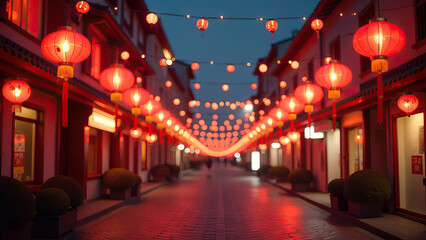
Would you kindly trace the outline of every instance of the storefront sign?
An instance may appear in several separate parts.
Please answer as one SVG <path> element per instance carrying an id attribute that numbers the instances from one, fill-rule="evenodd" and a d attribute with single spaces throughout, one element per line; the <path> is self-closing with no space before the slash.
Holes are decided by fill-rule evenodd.
<path id="1" fill-rule="evenodd" d="M 114 116 L 94 108 L 92 114 L 89 116 L 88 125 L 95 128 L 113 133 L 115 132 L 115 120 Z"/>
<path id="2" fill-rule="evenodd" d="M 412 174 L 423 174 L 422 157 L 422 155 L 413 155 L 412 157 L 411 155 L 412 170 Z"/>

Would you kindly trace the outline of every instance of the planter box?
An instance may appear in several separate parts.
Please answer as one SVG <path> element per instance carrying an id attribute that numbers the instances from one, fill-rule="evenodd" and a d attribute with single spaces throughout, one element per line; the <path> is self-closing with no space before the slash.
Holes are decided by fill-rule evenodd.
<path id="1" fill-rule="evenodd" d="M 154 182 L 162 182 L 166 181 L 166 177 L 164 177 L 154 176 Z"/>
<path id="2" fill-rule="evenodd" d="M 31 221 L 27 223 L 26 224 L 15 229 L 11 229 L 3 232 L 0 232 L 0 239 L 6 239 L 23 240 L 27 240 L 31 239 L 31 235 L 32 231 L 31 232 L 33 222 Z"/>
<path id="3" fill-rule="evenodd" d="M 34 222 L 32 230 L 32 236 L 36 238 L 56 238 L 68 232 L 74 228 L 76 224 L 77 220 L 77 209 L 73 209 L 62 215 L 56 216 L 36 216 Z"/>
<path id="4" fill-rule="evenodd" d="M 131 196 L 131 188 L 126 188 L 128 189 L 110 189 L 110 199 L 119 200 L 126 200 L 130 198 Z"/>
<path id="5" fill-rule="evenodd" d="M 360 218 L 367 218 L 380 217 L 381 215 L 382 206 L 381 202 L 356 202 L 348 201 L 348 209 L 350 214 Z"/>
<path id="6" fill-rule="evenodd" d="M 278 176 L 274 178 L 277 180 L 275 181 L 279 183 L 286 182 L 287 178 L 288 177 Z"/>
<path id="7" fill-rule="evenodd" d="M 348 210 L 348 201 L 341 196 L 336 196 L 330 195 L 330 199 L 331 205 L 332 208 L 337 210 L 346 211 Z"/>
<path id="8" fill-rule="evenodd" d="M 137 185 L 132 188 L 131 189 L 131 196 L 134 197 L 132 196 L 138 197 L 140 195 L 141 191 L 141 184 L 139 184 Z"/>
<path id="9" fill-rule="evenodd" d="M 292 191 L 295 192 L 306 192 L 310 191 L 310 183 L 291 183 Z"/>

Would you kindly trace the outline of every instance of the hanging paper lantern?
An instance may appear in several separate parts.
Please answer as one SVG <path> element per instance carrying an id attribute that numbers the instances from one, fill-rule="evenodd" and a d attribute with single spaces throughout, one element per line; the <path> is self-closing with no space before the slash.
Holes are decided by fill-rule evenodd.
<path id="1" fill-rule="evenodd" d="M 229 85 L 227 84 L 223 84 L 222 86 L 222 90 L 225 92 L 227 92 L 229 89 Z"/>
<path id="2" fill-rule="evenodd" d="M 29 98 L 31 94 L 31 89 L 29 85 L 25 82 L 20 80 L 13 80 L 4 84 L 2 91 L 5 98 L 12 103 L 12 112 L 21 112 L 21 104 Z"/>
<path id="3" fill-rule="evenodd" d="M 305 104 L 304 111 L 309 114 L 308 115 L 308 125 L 310 128 L 311 124 L 311 115 L 314 111 L 314 105 L 322 100 L 324 95 L 322 88 L 311 81 L 307 81 L 300 85 L 295 89 L 294 94 L 297 100 L 298 100 Z"/>
<path id="4" fill-rule="evenodd" d="M 211 105 L 211 106 L 213 110 L 217 110 L 219 106 L 218 105 L 216 102 L 213 102 Z"/>
<path id="5" fill-rule="evenodd" d="M 199 68 L 199 63 L 195 62 L 194 61 L 191 65 L 191 68 L 194 72 L 198 70 Z"/>
<path id="6" fill-rule="evenodd" d="M 201 86 L 200 83 L 195 83 L 194 86 L 195 89 L 198 90 L 199 90 Z"/>
<path id="7" fill-rule="evenodd" d="M 283 146 L 289 145 L 287 144 L 290 143 L 290 139 L 289 138 L 285 136 L 281 136 L 279 139 L 280 144 Z"/>
<path id="8" fill-rule="evenodd" d="M 127 89 L 134 85 L 135 79 L 133 73 L 120 64 L 113 64 L 112 66 L 102 71 L 100 78 L 100 83 L 102 87 L 111 92 L 111 98 L 110 96 L 111 101 L 116 102 L 122 101 L 122 92 Z"/>
<path id="9" fill-rule="evenodd" d="M 290 65 L 293 70 L 297 70 L 298 69 L 300 65 L 298 61 L 291 61 Z"/>
<path id="10" fill-rule="evenodd" d="M 158 16 L 154 13 L 149 13 L 148 15 L 147 13 L 146 19 L 147 23 L 151 26 L 151 29 L 158 21 Z"/>
<path id="11" fill-rule="evenodd" d="M 294 127 L 294 122 L 292 121 L 296 120 L 297 116 L 297 114 L 303 110 L 304 106 L 304 104 L 299 101 L 293 96 L 288 96 L 283 100 L 281 101 L 279 106 L 280 108 L 288 113 L 288 119 L 291 120 L 290 131 L 293 131 Z"/>
<path id="12" fill-rule="evenodd" d="M 168 110 L 164 109 L 162 109 L 158 111 L 153 115 L 153 121 L 158 124 L 160 123 L 162 124 L 169 118 L 171 114 Z"/>
<path id="13" fill-rule="evenodd" d="M 255 83 L 253 83 L 252 82 L 251 87 L 253 90 L 257 89 L 257 84 Z"/>
<path id="14" fill-rule="evenodd" d="M 235 71 L 235 66 L 231 64 L 228 64 L 226 68 L 229 73 L 231 73 Z"/>
<path id="15" fill-rule="evenodd" d="M 311 22 L 311 26 L 312 28 L 317 34 L 318 40 L 319 38 L 319 32 L 323 27 L 323 21 L 320 19 L 315 19 Z"/>
<path id="16" fill-rule="evenodd" d="M 77 1 L 76 8 L 77 12 L 82 13 L 80 14 L 84 14 L 87 13 L 90 9 L 90 4 L 85 1 L 79 1 L 78 3 Z"/>
<path id="17" fill-rule="evenodd" d="M 288 113 L 283 110 L 279 107 L 274 107 L 276 108 L 271 109 L 269 113 L 269 115 L 278 121 L 277 123 L 278 127 L 282 127 L 283 126 L 283 122 L 287 120 L 288 116 Z"/>
<path id="18" fill-rule="evenodd" d="M 259 68 L 259 70 L 262 74 L 263 75 L 267 72 L 268 68 L 269 67 L 265 64 L 260 64 L 258 70 Z"/>
<path id="19" fill-rule="evenodd" d="M 280 81 L 280 88 L 285 88 L 287 85 L 288 84 L 284 81 Z"/>
<path id="20" fill-rule="evenodd" d="M 140 107 L 141 111 L 142 114 L 148 117 L 149 115 L 151 119 L 150 123 L 151 122 L 154 120 L 152 116 L 156 113 L 161 110 L 161 103 L 153 99 L 149 99 L 147 102 Z"/>
<path id="21" fill-rule="evenodd" d="M 126 61 L 127 60 L 129 59 L 130 55 L 128 51 L 123 51 L 120 55 L 121 59 Z"/>
<path id="22" fill-rule="evenodd" d="M 140 136 L 141 138 L 142 132 L 143 134 L 142 129 L 138 128 L 131 128 L 129 132 L 131 137 L 135 139 L 138 139 Z"/>
<path id="23" fill-rule="evenodd" d="M 333 100 L 332 106 L 333 126 L 334 131 L 336 127 L 336 115 L 337 117 L 336 108 L 336 104 L 335 100 L 340 98 L 340 89 L 344 87 L 350 83 L 352 79 L 352 73 L 350 69 L 344 65 L 339 63 L 337 60 L 332 60 L 330 63 L 322 66 L 316 71 L 315 76 L 315 82 L 319 85 L 323 87 L 328 89 L 328 98 Z"/>
<path id="24" fill-rule="evenodd" d="M 263 151 L 267 150 L 267 145 L 265 144 L 259 144 L 258 146 L 259 150 L 262 150 Z"/>
<path id="25" fill-rule="evenodd" d="M 353 45 L 355 50 L 361 55 L 368 57 L 372 60 L 371 65 L 371 71 L 377 73 L 378 73 L 378 121 L 383 122 L 383 107 L 382 103 L 383 99 L 382 80 L 382 76 L 381 74 L 388 71 L 388 63 L 387 59 L 388 57 L 397 53 L 404 47 L 406 39 L 404 32 L 397 26 L 391 23 L 388 23 L 386 19 L 382 18 L 378 18 L 370 20 L 369 24 L 363 26 L 356 31 L 353 38 Z"/>
<path id="26" fill-rule="evenodd" d="M 287 134 L 288 137 L 292 143 L 296 143 L 300 139 L 301 135 L 299 132 L 292 131 Z"/>
<path id="27" fill-rule="evenodd" d="M 159 61 L 160 66 L 162 67 L 162 71 L 164 71 L 164 69 L 167 65 L 167 59 L 163 58 L 162 57 Z"/>
<path id="28" fill-rule="evenodd" d="M 141 114 L 141 111 L 140 106 L 145 104 L 146 103 L 147 103 L 150 98 L 150 96 L 149 92 L 144 89 L 140 87 L 134 87 L 128 89 L 124 91 L 123 96 L 123 102 L 127 105 L 131 107 L 132 114 L 137 116 Z"/>
<path id="29" fill-rule="evenodd" d="M 155 143 L 157 139 L 157 135 L 153 133 L 149 134 L 146 136 L 146 141 L 150 144 L 151 144 Z"/>
<path id="30" fill-rule="evenodd" d="M 419 102 L 416 96 L 409 92 L 405 92 L 398 100 L 398 107 L 403 111 L 409 116 L 413 113 L 412 112 L 416 110 L 418 106 Z"/>
<path id="31" fill-rule="evenodd" d="M 169 90 L 172 85 L 172 81 L 168 80 L 165 82 L 165 85 Z"/>
<path id="32" fill-rule="evenodd" d="M 205 102 L 204 107 L 206 108 L 210 108 L 211 104 L 210 102 Z"/>
<path id="33" fill-rule="evenodd" d="M 197 24 L 197 26 L 201 32 L 201 39 L 203 35 L 203 31 L 207 29 L 208 27 L 208 21 L 204 18 L 202 18 L 198 20 L 196 26 Z"/>
<path id="34" fill-rule="evenodd" d="M 180 99 L 179 98 L 175 98 L 173 101 L 173 104 L 177 106 L 178 105 L 180 104 Z"/>
<path id="35" fill-rule="evenodd" d="M 278 23 L 274 20 L 272 19 L 268 21 L 267 21 L 265 26 L 268 31 L 271 32 L 272 36 L 272 40 L 273 38 L 274 32 L 276 31 L 278 27 Z"/>
<path id="36" fill-rule="evenodd" d="M 42 54 L 48 59 L 58 64 L 57 77 L 64 79 L 62 97 L 62 126 L 68 126 L 68 79 L 73 78 L 74 74 L 74 64 L 84 61 L 90 54 L 91 50 L 91 44 L 85 36 L 76 32 L 74 27 L 68 26 L 58 28 L 58 31 L 48 34 L 42 41 L 41 46 Z"/>

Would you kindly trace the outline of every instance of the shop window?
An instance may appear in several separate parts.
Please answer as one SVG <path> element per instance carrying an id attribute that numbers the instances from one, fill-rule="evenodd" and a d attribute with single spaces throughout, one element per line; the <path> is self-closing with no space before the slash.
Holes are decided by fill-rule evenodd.
<path id="1" fill-rule="evenodd" d="M 41 34 L 40 31 L 41 31 L 42 11 L 43 7 L 42 6 L 43 0 L 8 0 L 6 3 L 6 12 L 9 20 L 30 34 L 37 38 L 39 38 Z"/>
<path id="2" fill-rule="evenodd" d="M 330 51 L 330 55 L 331 55 L 333 59 L 341 61 L 341 55 L 340 40 L 340 36 L 338 37 L 330 43 L 329 49 Z"/>
<path id="3" fill-rule="evenodd" d="M 398 172 L 397 207 L 407 210 L 423 214 L 423 217 L 426 213 L 426 191 L 423 182 L 423 178 L 425 178 L 425 172 L 424 127 L 424 115 L 421 111 L 421 113 L 414 114 L 409 117 L 407 116 L 396 118 L 396 129 L 397 137 L 396 141 Z"/>
<path id="4" fill-rule="evenodd" d="M 347 133 L 348 141 L 348 161 L 349 175 L 357 171 L 363 170 L 364 166 L 363 151 L 363 138 L 364 140 L 362 128 L 359 127 L 357 128 L 348 129 Z"/>
<path id="5" fill-rule="evenodd" d="M 145 141 L 141 141 L 141 169 L 142 171 L 146 171 L 147 169 L 147 142 Z"/>
<path id="6" fill-rule="evenodd" d="M 424 40 L 426 37 L 426 0 L 416 0 L 416 16 L 417 36 L 417 40 L 418 42 Z"/>
<path id="7" fill-rule="evenodd" d="M 42 173 L 40 172 L 43 167 L 42 148 L 43 150 L 42 125 L 43 113 L 31 108 L 22 107 L 22 112 L 16 113 L 13 119 L 14 121 L 14 131 L 13 154 L 13 177 L 20 181 L 28 183 L 41 183 Z"/>
<path id="8" fill-rule="evenodd" d="M 90 127 L 86 126 L 85 129 L 87 135 L 88 133 L 87 152 L 87 173 L 89 177 L 93 177 L 100 176 L 102 172 L 102 131 L 95 128 Z"/>
<path id="9" fill-rule="evenodd" d="M 369 20 L 375 18 L 374 6 L 371 2 L 363 11 L 360 12 L 359 17 L 359 27 L 361 27 L 369 23 Z M 361 61 L 361 71 L 362 73 L 370 70 L 371 68 L 371 62 L 370 58 L 366 57 L 360 55 Z"/>

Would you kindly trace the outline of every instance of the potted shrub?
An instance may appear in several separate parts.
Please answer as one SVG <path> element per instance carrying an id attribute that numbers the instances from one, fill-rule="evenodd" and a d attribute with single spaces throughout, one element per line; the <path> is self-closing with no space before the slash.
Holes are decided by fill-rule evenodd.
<path id="1" fill-rule="evenodd" d="M 343 196 L 344 179 L 333 179 L 328 185 L 328 191 L 330 194 L 330 198 L 331 206 L 333 209 L 340 210 L 344 210 L 344 211 L 348 210 L 348 202 Z"/>
<path id="2" fill-rule="evenodd" d="M 33 237 L 58 237 L 74 228 L 77 221 L 77 208 L 83 203 L 83 193 L 80 184 L 71 177 L 59 175 L 48 179 L 43 185 L 36 197 L 37 213 L 33 227 Z"/>
<path id="3" fill-rule="evenodd" d="M 131 188 L 136 185 L 137 180 L 133 173 L 128 170 L 124 168 L 112 168 L 103 174 L 102 178 L 102 182 L 104 187 L 109 188 L 110 192 L 110 199 L 122 200 L 126 200 L 130 198 L 131 194 Z"/>
<path id="4" fill-rule="evenodd" d="M 264 165 L 260 167 L 257 171 L 257 176 L 261 178 L 261 179 L 265 179 L 269 178 L 270 174 L 269 175 L 269 171 L 271 167 L 270 165 Z"/>
<path id="5" fill-rule="evenodd" d="M 159 165 L 152 168 L 151 167 L 150 173 L 153 175 L 155 183 L 156 182 L 163 182 L 167 179 L 166 178 L 170 176 L 170 169 L 165 165 Z"/>
<path id="6" fill-rule="evenodd" d="M 180 167 L 176 166 L 177 165 L 166 164 L 166 165 L 169 169 L 170 170 L 170 174 L 167 178 L 168 181 L 174 181 L 174 179 L 178 178 L 180 173 Z"/>
<path id="7" fill-rule="evenodd" d="M 140 195 L 141 187 L 142 180 L 140 176 L 136 174 L 133 174 L 133 176 L 135 180 L 135 184 L 131 189 L 131 196 L 138 197 Z"/>
<path id="8" fill-rule="evenodd" d="M 297 192 L 301 192 L 310 191 L 310 184 L 313 180 L 313 176 L 310 170 L 309 170 L 305 168 L 299 168 L 292 171 L 291 171 L 288 177 L 289 182 L 290 182 L 292 187 L 292 191 Z"/>
<path id="9" fill-rule="evenodd" d="M 370 170 L 364 170 L 353 173 L 346 181 L 345 180 L 343 193 L 345 198 L 348 200 L 348 207 L 349 213 L 360 218 L 377 217 L 381 216 L 382 205 L 383 201 L 388 200 L 391 194 L 391 186 L 387 178 L 376 171 Z"/>
<path id="10" fill-rule="evenodd" d="M 271 167 L 269 171 L 270 175 L 274 178 L 275 178 L 277 182 L 284 182 L 286 181 L 289 174 L 289 170 L 287 167 L 283 166 L 277 166 L 275 167 Z"/>
<path id="11" fill-rule="evenodd" d="M 0 239 L 31 239 L 31 227 L 32 221 L 35 215 L 35 209 L 33 196 L 26 186 L 21 182 L 9 177 L 0 176 Z"/>

